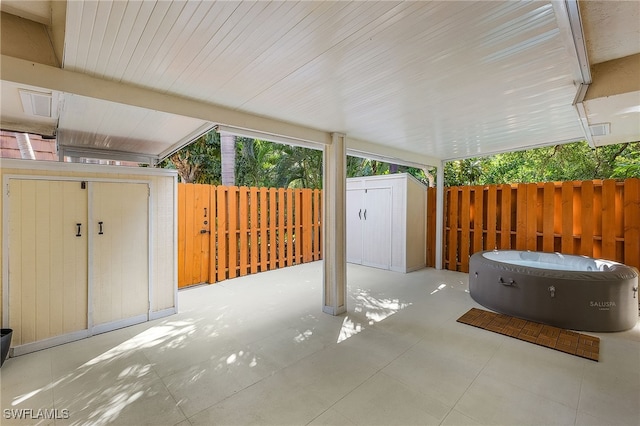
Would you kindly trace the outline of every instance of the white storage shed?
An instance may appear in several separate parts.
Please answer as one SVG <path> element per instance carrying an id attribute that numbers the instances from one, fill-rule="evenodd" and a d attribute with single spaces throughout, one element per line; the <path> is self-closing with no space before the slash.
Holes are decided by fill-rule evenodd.
<path id="1" fill-rule="evenodd" d="M 15 355 L 41 349 L 103 332 L 177 313 L 176 222 L 177 174 L 173 171 L 159 169 L 13 160 L 3 160 L 1 169 L 2 183 L 2 275 L 1 312 L 3 327 L 13 329 L 12 347 Z"/>
<path id="2" fill-rule="evenodd" d="M 399 174 L 353 178 L 347 179 L 346 211 L 347 241 L 347 262 L 354 263 L 401 272 L 408 272 L 426 267 L 426 187 L 411 175 L 403 173 Z"/>

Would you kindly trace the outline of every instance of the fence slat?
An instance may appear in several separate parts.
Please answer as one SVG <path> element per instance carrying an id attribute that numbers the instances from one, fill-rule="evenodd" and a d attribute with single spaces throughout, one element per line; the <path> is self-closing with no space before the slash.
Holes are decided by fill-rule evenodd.
<path id="1" fill-rule="evenodd" d="M 276 236 L 277 230 L 277 203 L 276 196 L 277 190 L 274 188 L 270 188 L 269 191 L 269 268 L 272 270 L 276 268 L 277 254 L 277 240 Z"/>
<path id="2" fill-rule="evenodd" d="M 193 230 L 194 216 L 191 214 L 186 217 L 185 224 L 185 252 L 191 254 L 185 260 L 184 275 L 186 284 L 193 284 L 194 267 L 193 269 L 194 261 L 193 262 L 194 242 Z M 185 193 L 185 211 L 193 212 L 194 207 L 194 195 L 195 187 L 192 185 L 186 188 Z"/>
<path id="3" fill-rule="evenodd" d="M 260 191 L 260 271 L 262 272 L 268 270 L 268 265 L 269 257 L 268 250 L 269 240 L 268 225 L 269 215 L 268 192 L 268 188 L 261 188 Z"/>
<path id="4" fill-rule="evenodd" d="M 216 226 L 217 220 L 217 192 L 215 186 L 211 185 L 209 188 L 210 195 L 209 196 L 210 201 L 209 208 L 210 213 L 209 222 L 209 229 L 210 233 L 209 242 L 209 261 L 208 282 L 213 283 L 217 281 L 216 271 L 217 257 L 217 230 Z"/>
<path id="5" fill-rule="evenodd" d="M 294 218 L 295 222 L 294 227 L 294 261 L 297 263 L 302 263 L 302 207 L 302 190 L 298 188 L 295 192 L 295 207 Z"/>
<path id="6" fill-rule="evenodd" d="M 640 179 L 634 178 L 625 181 L 623 202 L 624 204 L 624 255 L 623 260 L 625 264 L 634 266 L 640 269 Z"/>
<path id="7" fill-rule="evenodd" d="M 496 243 L 497 237 L 496 233 L 497 213 L 497 185 L 492 185 L 487 188 L 487 211 L 485 224 L 486 234 L 486 241 L 485 250 L 497 249 Z"/>
<path id="8" fill-rule="evenodd" d="M 501 221 L 500 249 L 508 249 L 512 248 L 511 238 L 512 230 L 512 189 L 510 185 L 504 184 L 501 187 Z"/>
<path id="9" fill-rule="evenodd" d="M 278 251 L 278 268 L 286 267 L 285 262 L 286 257 L 285 250 L 286 240 L 285 236 L 286 232 L 285 219 L 285 214 L 286 210 L 285 205 L 285 188 L 278 188 L 278 194 L 277 205 L 278 203 L 277 212 L 278 220 L 277 227 Z"/>
<path id="10" fill-rule="evenodd" d="M 484 205 L 483 201 L 484 193 L 484 186 L 475 186 L 472 188 L 474 193 L 473 206 L 474 215 L 473 220 L 473 248 L 471 252 L 472 253 L 483 250 L 483 242 L 484 238 L 483 231 L 484 225 L 483 221 L 484 211 Z"/>
<path id="11" fill-rule="evenodd" d="M 470 214 L 471 194 L 470 187 L 466 186 L 461 189 L 460 218 L 460 232 L 461 238 L 459 255 L 460 255 L 459 259 L 460 267 L 459 271 L 466 272 L 468 271 L 468 264 L 470 253 Z"/>
<path id="12" fill-rule="evenodd" d="M 312 252 L 312 224 L 311 197 L 312 193 L 310 189 L 302 189 L 302 246 L 303 262 L 308 262 L 312 260 L 311 250 Z"/>
<path id="13" fill-rule="evenodd" d="M 602 190 L 602 235 L 601 233 L 602 249 L 601 256 L 606 259 L 612 260 L 616 258 L 616 233 L 615 231 L 616 215 L 615 207 L 616 203 L 616 185 L 614 180 L 608 179 L 603 181 Z"/>
<path id="14" fill-rule="evenodd" d="M 238 203 L 239 205 L 238 196 L 238 187 L 234 186 L 228 187 L 228 204 L 227 206 L 229 214 L 228 219 L 228 278 L 235 278 L 238 274 Z"/>
<path id="15" fill-rule="evenodd" d="M 249 250 L 248 241 L 248 230 L 249 210 L 248 199 L 249 201 L 248 187 L 240 187 L 239 190 L 239 275 L 244 277 L 248 272 Z"/>
<path id="16" fill-rule="evenodd" d="M 537 198 L 537 184 L 526 184 L 526 233 L 525 240 L 526 242 L 525 249 L 534 251 L 537 250 L 537 223 L 536 216 L 537 212 L 536 208 Z"/>
<path id="17" fill-rule="evenodd" d="M 293 265 L 293 243 L 294 229 L 293 202 L 294 204 L 293 197 L 294 192 L 293 189 L 287 189 L 286 194 L 286 211 L 287 235 L 286 242 L 287 240 L 286 249 L 287 265 L 289 266 Z"/>
<path id="18" fill-rule="evenodd" d="M 447 268 L 450 270 L 457 270 L 457 261 L 458 257 L 457 254 L 459 249 L 458 236 L 458 197 L 459 187 L 448 188 L 447 192 L 449 196 L 447 205 L 448 215 L 448 246 L 449 250 L 448 251 Z"/>
<path id="19" fill-rule="evenodd" d="M 317 190 L 313 190 L 314 198 L 314 212 L 313 217 L 314 235 L 314 239 L 313 260 L 318 260 L 322 258 L 321 251 L 321 233 L 322 229 L 321 220 L 322 215 L 321 196 L 321 191 L 316 189 Z"/>
<path id="20" fill-rule="evenodd" d="M 553 182 L 546 182 L 543 187 L 542 208 L 542 235 L 543 233 L 542 242 L 542 251 L 549 252 L 554 252 L 554 239 L 555 241 L 554 232 L 555 226 L 554 222 L 555 216 L 555 186 Z"/>
<path id="21" fill-rule="evenodd" d="M 250 224 L 249 229 L 251 230 L 250 235 L 250 273 L 252 274 L 257 273 L 259 261 L 259 231 L 260 227 L 258 219 L 259 208 L 258 199 L 258 188 L 254 187 L 250 187 Z"/>
<path id="22" fill-rule="evenodd" d="M 526 250 L 527 244 L 527 184 L 518 184 L 516 197 L 517 201 L 516 220 L 516 250 Z"/>
<path id="23" fill-rule="evenodd" d="M 561 193 L 561 252 L 568 253 L 574 253 L 574 220 L 573 205 L 574 193 L 573 182 L 567 182 L 562 182 Z"/>
<path id="24" fill-rule="evenodd" d="M 582 185 L 581 190 L 581 196 L 582 200 L 581 207 L 581 227 L 580 250 L 580 254 L 588 256 L 593 256 L 593 229 L 594 225 L 593 210 L 593 196 L 594 198 L 593 182 L 589 181 L 585 181 Z"/>
<path id="25" fill-rule="evenodd" d="M 217 281 L 222 281 L 226 279 L 228 251 L 227 248 L 228 235 L 227 230 L 228 225 L 227 222 L 228 213 L 227 196 L 227 187 L 217 187 L 217 220 L 216 235 L 218 243 L 217 250 Z"/>

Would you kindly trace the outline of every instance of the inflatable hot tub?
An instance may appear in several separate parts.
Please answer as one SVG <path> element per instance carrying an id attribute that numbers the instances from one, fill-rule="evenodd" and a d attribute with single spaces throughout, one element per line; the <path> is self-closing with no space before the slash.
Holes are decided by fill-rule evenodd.
<path id="1" fill-rule="evenodd" d="M 469 270 L 469 289 L 471 297 L 480 304 L 497 312 L 566 329 L 589 331 L 622 331 L 633 327 L 638 322 L 638 271 L 634 268 L 615 262 L 575 255 L 509 250 L 495 250 L 476 253 L 471 256 Z"/>

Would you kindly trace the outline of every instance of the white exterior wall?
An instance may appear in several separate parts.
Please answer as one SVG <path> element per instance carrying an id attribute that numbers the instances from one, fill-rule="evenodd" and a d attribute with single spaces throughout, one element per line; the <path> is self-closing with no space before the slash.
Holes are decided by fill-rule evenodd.
<path id="1" fill-rule="evenodd" d="M 73 163 L 62 163 L 13 160 L 2 160 L 0 171 L 2 179 L 2 195 L 0 199 L 0 208 L 2 212 L 0 227 L 2 262 L 0 266 L 0 275 L 2 279 L 2 286 L 0 290 L 0 317 L 5 323 L 7 316 L 5 294 L 9 285 L 6 259 L 11 251 L 8 240 L 7 230 L 11 200 L 7 195 L 7 187 L 10 177 L 69 179 L 80 181 L 131 181 L 148 183 L 150 191 L 149 206 L 149 256 L 150 306 L 149 319 L 157 318 L 177 312 L 177 210 L 176 206 L 177 192 L 177 173 L 173 171 L 159 169 L 88 165 Z"/>
<path id="2" fill-rule="evenodd" d="M 406 271 L 408 272 L 426 267 L 426 248 L 427 226 L 426 210 L 427 194 L 425 186 L 418 182 L 408 174 L 407 187 L 406 232 L 407 236 L 406 241 Z"/>

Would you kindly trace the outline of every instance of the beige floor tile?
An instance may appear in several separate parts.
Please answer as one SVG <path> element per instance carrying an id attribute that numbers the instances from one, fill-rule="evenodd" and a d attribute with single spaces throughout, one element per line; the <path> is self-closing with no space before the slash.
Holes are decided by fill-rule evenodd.
<path id="1" fill-rule="evenodd" d="M 361 425 L 404 425 L 439 424 L 444 418 L 451 408 L 417 391 L 413 390 L 397 380 L 383 373 L 378 373 L 353 391 L 333 406 L 333 409 L 348 418 L 351 422 Z"/>
<path id="2" fill-rule="evenodd" d="M 8 360 L 0 371 L 2 409 L 68 409 L 71 417 L 55 424 L 174 425 L 239 425 L 370 424 L 403 425 L 424 424 L 467 425 L 638 424 L 640 392 L 640 325 L 623 333 L 601 333 L 601 362 L 585 360 L 455 322 L 471 307 L 481 307 L 470 298 L 467 287 L 468 274 L 429 269 L 403 274 L 348 264 L 349 293 L 346 313 L 335 317 L 322 313 L 321 261 L 179 291 L 179 314 Z M 48 419 L 28 423 L 54 424 Z M 15 424 L 15 420 L 1 419 L 3 424 Z"/>
<path id="3" fill-rule="evenodd" d="M 491 376 L 485 376 L 481 374 L 472 384 L 454 407 L 456 411 L 483 424 L 502 425 L 573 425 L 576 417 L 576 409 L 542 397 L 532 392 Z"/>

